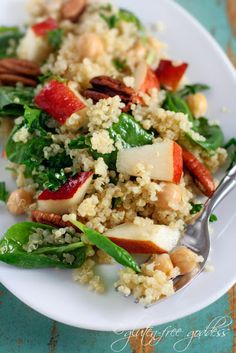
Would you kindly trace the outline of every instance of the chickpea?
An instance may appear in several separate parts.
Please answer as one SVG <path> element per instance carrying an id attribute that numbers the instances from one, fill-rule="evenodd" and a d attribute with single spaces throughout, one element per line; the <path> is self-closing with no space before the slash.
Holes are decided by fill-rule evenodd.
<path id="1" fill-rule="evenodd" d="M 24 214 L 29 206 L 33 201 L 33 198 L 31 193 L 23 188 L 21 188 L 16 190 L 11 193 L 7 202 L 7 206 L 10 213 L 14 215 L 19 215 Z"/>
<path id="2" fill-rule="evenodd" d="M 171 262 L 172 260 L 173 265 L 179 268 L 182 275 L 190 272 L 195 268 L 197 267 L 198 263 L 197 259 L 197 255 L 192 251 L 186 247 L 184 246 L 180 246 L 170 254 Z"/>
<path id="3" fill-rule="evenodd" d="M 198 118 L 203 116 L 206 114 L 208 107 L 208 103 L 206 97 L 201 93 L 195 93 L 197 94 L 190 95 L 186 98 L 188 105 L 194 117 Z"/>
<path id="4" fill-rule="evenodd" d="M 84 33 L 78 38 L 77 45 L 79 56 L 82 61 L 84 58 L 88 58 L 92 60 L 96 59 L 104 53 L 104 46 L 100 36 L 95 33 Z"/>
<path id="5" fill-rule="evenodd" d="M 152 259 L 151 257 L 151 262 L 154 262 L 155 264 L 154 268 L 157 270 L 164 272 L 167 276 L 170 276 L 172 271 L 174 267 L 171 261 L 169 254 L 160 254 L 156 255 L 153 255 Z"/>
<path id="6" fill-rule="evenodd" d="M 169 183 L 164 186 L 163 191 L 162 191 L 159 193 L 158 194 L 157 206 L 162 209 L 171 209 L 171 204 L 177 204 L 181 202 L 182 194 L 181 187 L 175 184 Z"/>

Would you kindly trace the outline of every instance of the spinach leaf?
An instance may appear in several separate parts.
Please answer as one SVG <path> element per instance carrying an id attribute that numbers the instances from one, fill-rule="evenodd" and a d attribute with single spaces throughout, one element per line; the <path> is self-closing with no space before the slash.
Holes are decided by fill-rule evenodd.
<path id="1" fill-rule="evenodd" d="M 152 144 L 153 136 L 153 134 L 148 132 L 144 129 L 141 126 L 131 115 L 124 113 L 122 113 L 119 118 L 119 122 L 117 123 L 113 123 L 112 127 L 108 130 L 111 137 L 112 138 L 116 141 L 120 140 L 124 148 L 134 147 L 141 146 L 149 144 Z"/>
<path id="2" fill-rule="evenodd" d="M 166 93 L 166 98 L 163 103 L 162 107 L 166 110 L 177 112 L 181 112 L 187 115 L 189 120 L 192 121 L 193 119 L 193 118 L 192 114 L 185 100 L 176 93 L 175 93 L 168 91 Z"/>
<path id="3" fill-rule="evenodd" d="M 25 106 L 24 117 L 26 123 L 29 128 L 30 129 L 31 129 L 35 122 L 38 121 L 39 118 L 41 114 L 41 110 L 33 108 L 28 107 L 30 106 Z"/>
<path id="4" fill-rule="evenodd" d="M 54 50 L 58 50 L 60 48 L 63 38 L 64 34 L 64 30 L 58 28 L 48 32 L 47 35 L 48 41 L 50 45 L 51 45 Z"/>
<path id="5" fill-rule="evenodd" d="M 187 133 L 187 135 L 191 141 L 192 141 L 200 146 L 208 152 L 213 151 L 222 146 L 224 142 L 224 136 L 222 130 L 219 125 L 210 125 L 207 119 L 202 117 L 203 118 L 194 119 L 193 122 L 193 126 L 192 130 L 198 133 L 206 139 L 205 141 L 199 141 L 193 138 L 192 137 L 191 135 Z"/>
<path id="6" fill-rule="evenodd" d="M 15 87 L 1 86 L 0 89 L 0 117 L 18 117 L 24 113 L 24 105 L 27 105 L 31 107 L 34 96 L 34 91 L 32 88 L 26 87 Z"/>
<path id="7" fill-rule="evenodd" d="M 199 83 L 200 84 L 187 85 L 182 89 L 177 92 L 182 98 L 183 98 L 189 95 L 194 94 L 195 94 L 202 91 L 208 90 L 211 88 L 207 85 L 203 84 Z"/>
<path id="8" fill-rule="evenodd" d="M 121 113 L 118 123 L 113 123 L 112 128 L 108 129 L 110 136 L 115 142 L 120 141 L 123 147 L 126 148 L 141 146 L 149 144 L 152 144 L 153 137 L 153 133 L 149 132 L 142 128 L 140 124 L 130 115 L 125 113 Z M 92 149 L 91 140 L 89 136 L 81 136 L 76 140 L 70 141 L 69 148 L 74 149 L 81 149 L 88 148 L 90 152 L 94 159 L 103 158 L 106 163 L 110 169 L 115 170 L 116 168 L 117 151 L 113 151 L 112 153 L 102 154 Z"/>
<path id="9" fill-rule="evenodd" d="M 8 158 L 11 162 L 19 164 L 23 164 L 30 167 L 38 166 L 42 163 L 44 159 L 44 155 L 43 148 L 51 145 L 51 139 L 39 136 L 35 136 L 29 140 L 25 143 L 19 142 L 15 142 L 13 139 L 14 134 L 24 125 L 19 125 L 14 128 L 9 137 L 6 146 L 6 153 Z"/>
<path id="10" fill-rule="evenodd" d="M 64 268 L 75 268 L 81 266 L 86 257 L 86 248 L 82 246 L 81 242 L 67 245 L 67 250 L 65 246 L 52 246 L 50 251 L 47 247 L 38 248 L 36 251 L 28 252 L 24 250 L 24 246 L 28 243 L 30 235 L 34 233 L 36 228 L 48 230 L 53 230 L 54 228 L 50 226 L 38 223 L 30 222 L 23 222 L 11 226 L 0 241 L 0 261 L 23 268 L 47 268 L 51 267 Z M 51 255 L 59 255 L 65 252 L 70 253 L 76 256 L 75 260 L 71 265 L 67 263 L 63 262 L 63 256 L 58 256 L 52 259 Z"/>
<path id="11" fill-rule="evenodd" d="M 20 40 L 23 36 L 23 33 L 16 27 L 8 27 L 2 26 L 4 27 L 0 27 L 0 59 L 9 57 L 13 57 L 16 56 L 16 49 L 18 44 Z M 14 43 L 13 45 L 11 44 Z"/>
<path id="12" fill-rule="evenodd" d="M 7 191 L 5 182 L 0 182 L 0 201 L 6 202 L 7 198 L 8 198 L 9 192 Z"/>
<path id="13" fill-rule="evenodd" d="M 139 31 L 144 31 L 144 27 L 141 22 L 132 12 L 125 9 L 121 9 L 115 14 L 111 14 L 112 8 L 110 7 L 103 8 L 101 7 L 102 12 L 101 10 L 100 16 L 107 24 L 110 29 L 117 27 L 120 21 L 128 22 L 130 23 L 134 23 Z"/>
<path id="14" fill-rule="evenodd" d="M 229 157 L 229 159 L 230 163 L 228 168 L 227 169 L 228 172 L 236 163 L 236 138 L 232 138 L 225 144 L 224 148 L 228 149 Z"/>
<path id="15" fill-rule="evenodd" d="M 138 265 L 128 252 L 122 248 L 113 243 L 110 239 L 96 231 L 92 229 L 87 227 L 83 224 L 78 221 L 71 221 L 71 223 L 75 225 L 78 228 L 87 236 L 88 240 L 100 249 L 101 249 L 116 260 L 119 263 L 126 267 L 130 267 L 132 269 L 136 272 L 140 272 L 140 269 Z"/>

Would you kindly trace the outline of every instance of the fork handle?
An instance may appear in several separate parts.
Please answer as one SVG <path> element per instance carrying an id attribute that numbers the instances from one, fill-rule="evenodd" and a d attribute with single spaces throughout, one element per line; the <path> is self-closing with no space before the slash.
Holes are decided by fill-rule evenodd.
<path id="1" fill-rule="evenodd" d="M 214 193 L 211 199 L 208 200 L 206 204 L 205 211 L 209 216 L 212 212 L 221 202 L 236 186 L 236 164 L 235 166 L 230 169 L 230 170 L 223 179 Z"/>

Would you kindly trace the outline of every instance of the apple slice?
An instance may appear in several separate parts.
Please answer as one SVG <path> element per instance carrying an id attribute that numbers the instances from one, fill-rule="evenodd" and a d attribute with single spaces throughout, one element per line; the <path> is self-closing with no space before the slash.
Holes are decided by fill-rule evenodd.
<path id="1" fill-rule="evenodd" d="M 137 91 L 141 91 L 148 94 L 151 89 L 155 88 L 159 89 L 160 87 L 159 82 L 155 73 L 147 64 L 144 60 L 138 66 L 135 73 L 135 87 Z"/>
<path id="2" fill-rule="evenodd" d="M 121 173 L 126 174 L 133 176 L 139 176 L 138 164 L 141 164 L 148 167 L 151 166 L 150 175 L 151 179 L 163 181 L 167 181 L 179 184 L 183 171 L 183 166 L 182 149 L 176 142 L 169 140 L 165 140 L 165 141 L 149 145 L 127 149 L 119 150 L 117 157 L 117 164 L 116 162 L 117 171 Z"/>
<path id="3" fill-rule="evenodd" d="M 20 43 L 17 49 L 17 54 L 20 59 L 23 59 L 39 63 L 41 63 L 47 58 L 51 51 L 51 47 L 48 42 L 44 37 L 38 36 L 37 36 L 31 28 L 29 28 Z"/>
<path id="4" fill-rule="evenodd" d="M 179 65 L 174 65 L 172 61 L 168 60 L 161 60 L 159 65 L 155 72 L 158 79 L 161 85 L 162 85 L 166 88 L 172 90 L 176 90 L 188 66 L 188 64 L 187 63 L 183 63 Z"/>
<path id="5" fill-rule="evenodd" d="M 93 174 L 92 172 L 82 172 L 72 177 L 63 185 L 56 191 L 44 190 L 38 197 L 38 208 L 40 211 L 62 215 L 72 211 L 74 207 L 78 205 L 83 199 L 92 180 Z"/>
<path id="6" fill-rule="evenodd" d="M 45 111 L 61 124 L 64 124 L 69 117 L 74 113 L 78 112 L 86 107 L 84 100 L 79 94 L 75 94 L 67 85 L 56 80 L 52 80 L 35 96 L 35 102 L 38 107 Z"/>
<path id="7" fill-rule="evenodd" d="M 51 31 L 57 28 L 58 28 L 58 26 L 57 21 L 50 17 L 45 20 L 41 22 L 37 23 L 31 27 L 36 36 L 43 36 L 47 34 L 47 32 Z"/>
<path id="8" fill-rule="evenodd" d="M 108 230 L 104 235 L 108 237 L 112 241 L 116 244 L 125 249 L 129 252 L 132 253 L 148 254 L 165 253 L 169 252 L 176 246 L 179 239 L 180 235 L 179 231 L 164 225 L 151 225 L 143 226 L 137 225 L 130 223 L 125 223 L 113 228 Z"/>

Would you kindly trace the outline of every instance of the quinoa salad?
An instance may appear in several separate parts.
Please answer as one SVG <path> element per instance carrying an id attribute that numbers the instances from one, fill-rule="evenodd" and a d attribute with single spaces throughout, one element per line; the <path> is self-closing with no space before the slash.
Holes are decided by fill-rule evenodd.
<path id="1" fill-rule="evenodd" d="M 8 229 L 0 241 L 0 261 L 23 268 L 50 268 L 73 269 L 73 279 L 98 293 L 106 291 L 102 278 L 97 274 L 97 267 L 101 264 L 112 266 L 117 273 L 116 290 L 126 296 L 132 295 L 137 302 L 148 305 L 175 293 L 175 278 L 196 270 L 203 258 L 179 243 L 186 226 L 194 221 L 200 215 L 206 200 L 212 196 L 219 182 L 214 175 L 221 167 L 225 170 L 236 161 L 236 142 L 234 138 L 225 144 L 223 132 L 217 121 L 211 121 L 206 117 L 208 108 L 207 95 L 210 88 L 206 83 L 189 83 L 187 76 L 188 63 L 169 58 L 166 45 L 151 35 L 134 13 L 110 3 L 92 0 L 30 0 L 26 6 L 29 14 L 26 28 L 0 27 L 0 132 L 4 147 L 1 157 L 8 160 L 8 169 L 16 181 L 16 190 L 9 194 L 4 181 L 0 180 L 0 202 L 4 202 L 10 213 L 16 216 L 26 214 L 27 221 L 17 223 Z M 145 254 L 145 261 L 139 266 L 136 254 Z M 211 215 L 210 221 L 217 221 L 217 216 Z"/>

